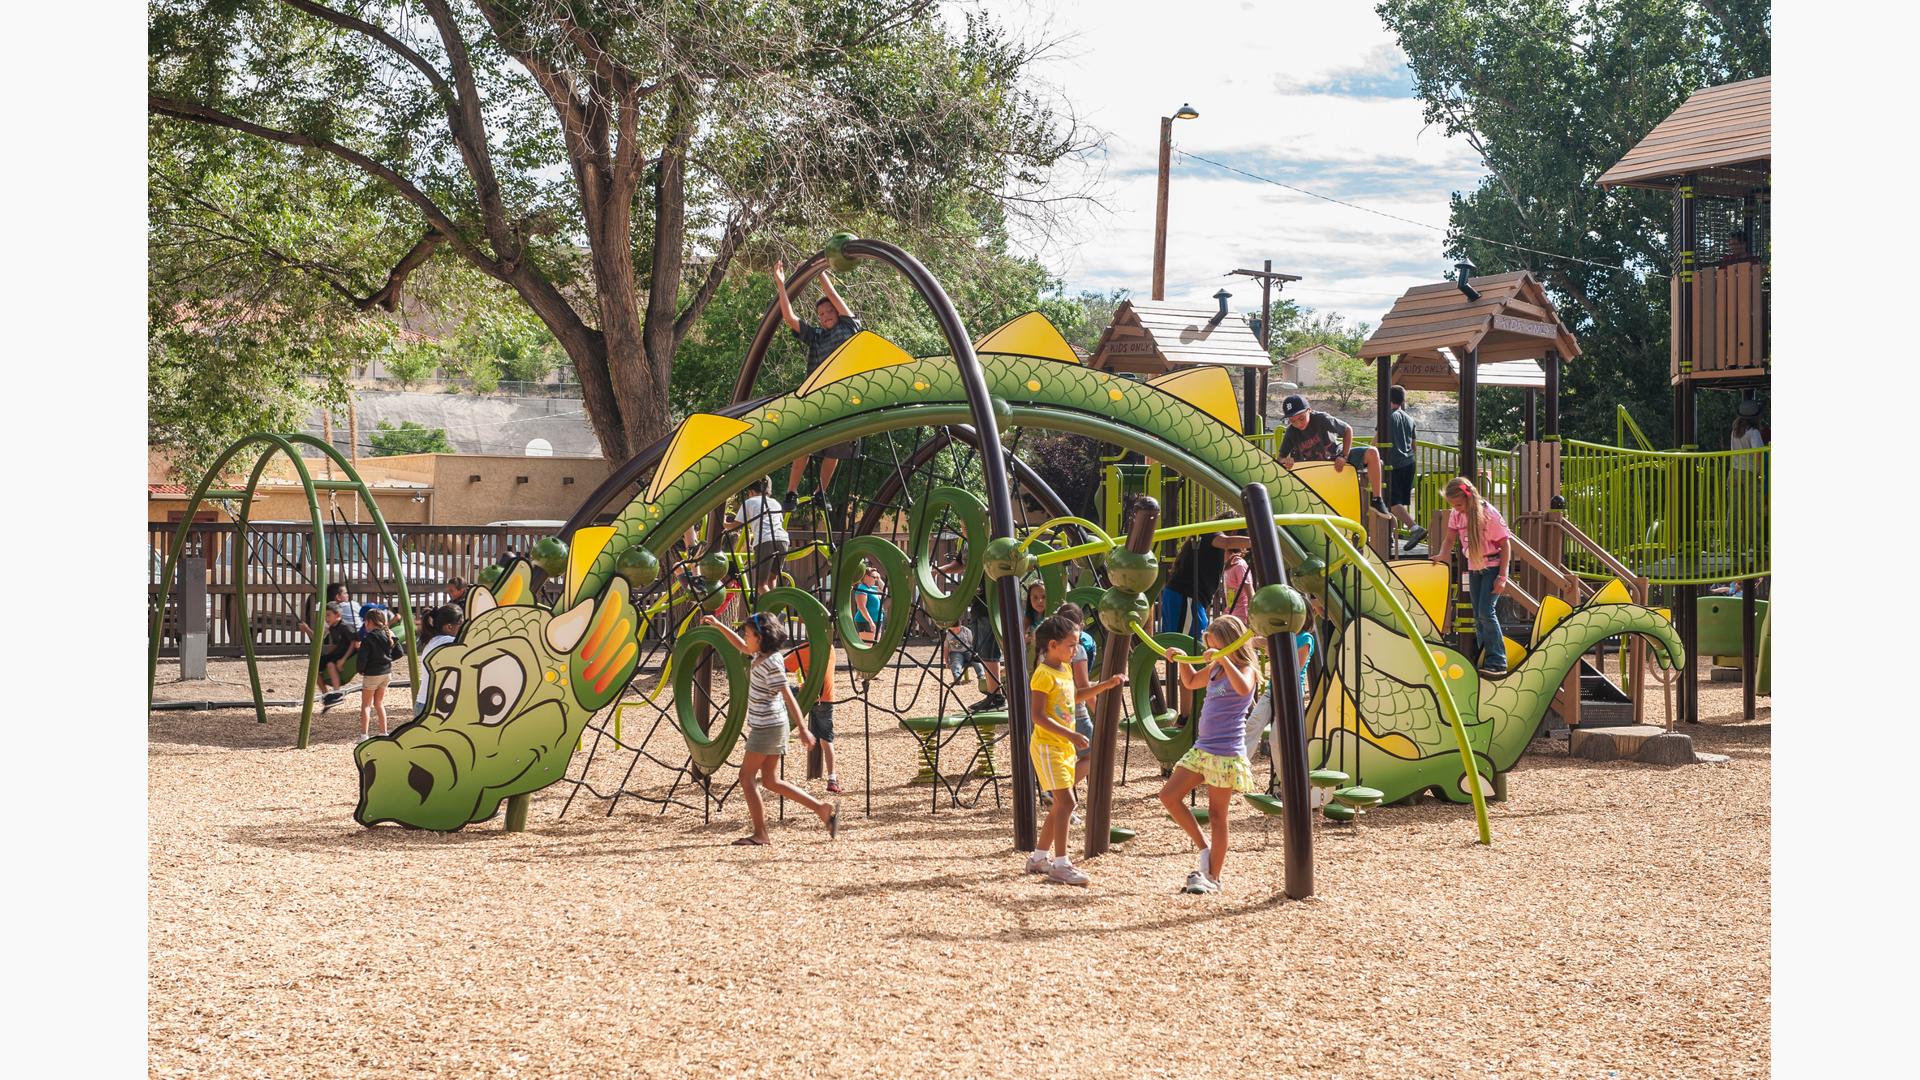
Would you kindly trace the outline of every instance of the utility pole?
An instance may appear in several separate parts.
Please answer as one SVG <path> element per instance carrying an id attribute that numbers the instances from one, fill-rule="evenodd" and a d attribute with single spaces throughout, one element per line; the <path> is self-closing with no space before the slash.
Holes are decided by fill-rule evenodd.
<path id="1" fill-rule="evenodd" d="M 1300 276 L 1273 272 L 1272 259 L 1267 259 L 1262 270 L 1240 269 L 1231 272 L 1230 276 L 1247 276 L 1259 280 L 1262 285 L 1262 303 L 1260 311 L 1259 336 L 1262 347 L 1270 352 L 1272 298 L 1276 284 L 1282 289 L 1287 282 L 1302 280 Z M 1268 373 L 1261 373 L 1258 380 L 1258 412 L 1252 414 L 1258 417 L 1258 426 L 1264 427 L 1268 400 Z M 1252 413 L 1255 394 L 1253 385 L 1254 369 L 1248 369 L 1245 389 L 1248 405 L 1248 412 Z M 1247 434 L 1264 434 L 1252 429 L 1254 425 L 1249 424 Z"/>
<path id="2" fill-rule="evenodd" d="M 1161 117 L 1158 163 L 1157 193 L 1151 290 L 1153 301 L 1165 300 L 1165 267 L 1166 235 L 1172 124 L 1175 119 L 1196 119 L 1200 114 L 1189 105 L 1184 103 L 1172 116 Z"/>

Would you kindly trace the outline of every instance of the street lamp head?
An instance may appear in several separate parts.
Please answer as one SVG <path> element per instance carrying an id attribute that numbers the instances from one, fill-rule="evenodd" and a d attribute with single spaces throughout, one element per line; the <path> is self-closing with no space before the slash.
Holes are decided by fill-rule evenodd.
<path id="1" fill-rule="evenodd" d="M 1173 114 L 1173 118 L 1178 119 L 1194 119 L 1198 118 L 1199 114 L 1190 104 L 1184 104 Z"/>

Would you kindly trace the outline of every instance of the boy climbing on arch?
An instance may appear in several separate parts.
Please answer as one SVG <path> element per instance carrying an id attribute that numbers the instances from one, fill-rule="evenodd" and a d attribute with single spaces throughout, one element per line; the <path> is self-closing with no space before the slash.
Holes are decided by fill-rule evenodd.
<path id="1" fill-rule="evenodd" d="M 825 270 L 818 276 L 823 295 L 815 304 L 816 323 L 803 322 L 795 312 L 788 296 L 783 260 L 776 260 L 772 271 L 777 302 L 783 321 L 808 350 L 807 369 L 808 376 L 831 354 L 864 328 L 839 294 Z M 826 512 L 828 487 L 839 460 L 857 457 L 860 439 L 830 447 L 821 452 L 816 500 Z M 796 508 L 799 486 L 809 461 L 808 457 L 799 457 L 792 463 L 784 505 L 789 512 Z"/>

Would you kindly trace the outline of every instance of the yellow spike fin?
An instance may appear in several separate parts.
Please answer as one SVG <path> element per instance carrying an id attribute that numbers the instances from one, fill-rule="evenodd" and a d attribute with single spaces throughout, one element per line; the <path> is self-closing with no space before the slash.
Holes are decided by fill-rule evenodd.
<path id="1" fill-rule="evenodd" d="M 1534 624 L 1531 641 L 1536 648 L 1541 639 L 1572 611 L 1572 607 L 1565 601 L 1555 596 L 1543 596 L 1541 600 Z"/>
<path id="2" fill-rule="evenodd" d="M 571 542 L 563 596 L 559 609 L 564 610 L 572 606 L 577 596 L 577 587 L 599 555 L 613 538 L 616 530 L 611 526 L 593 526 L 576 529 Z"/>
<path id="3" fill-rule="evenodd" d="M 1334 514 L 1365 525 L 1361 515 L 1360 489 L 1357 470 L 1348 465 L 1336 473 L 1332 461 L 1298 462 L 1292 472 L 1295 477 L 1303 482 L 1328 504 Z"/>
<path id="4" fill-rule="evenodd" d="M 1510 637 L 1504 637 L 1507 649 L 1508 669 L 1511 670 L 1523 661 L 1529 650 Z"/>
<path id="5" fill-rule="evenodd" d="M 654 503 L 669 485 L 702 458 L 750 427 L 746 421 L 710 414 L 696 413 L 687 417 L 677 430 L 654 474 L 645 496 L 646 501 Z"/>
<path id="6" fill-rule="evenodd" d="M 1607 604 L 1632 604 L 1632 597 L 1626 586 L 1617 579 L 1612 579 L 1604 586 L 1587 602 L 1588 606 Z"/>
<path id="7" fill-rule="evenodd" d="M 1424 559 L 1394 561 L 1388 565 L 1420 604 L 1435 626 L 1444 626 L 1445 604 L 1449 586 L 1449 567 Z"/>
<path id="8" fill-rule="evenodd" d="M 1024 356 L 1077 364 L 1081 361 L 1053 324 L 1040 312 L 1032 311 L 1013 319 L 979 339 L 974 346 L 976 352 Z"/>
<path id="9" fill-rule="evenodd" d="M 797 391 L 798 396 L 807 396 L 824 387 L 862 373 L 911 362 L 913 358 L 893 343 L 871 331 L 861 331 L 843 344 L 825 359 Z"/>
<path id="10" fill-rule="evenodd" d="M 1235 398 L 1231 377 L 1224 367 L 1208 365 L 1162 375 L 1150 380 L 1147 384 L 1170 394 L 1202 410 L 1236 432 L 1241 432 L 1239 409 Z"/>

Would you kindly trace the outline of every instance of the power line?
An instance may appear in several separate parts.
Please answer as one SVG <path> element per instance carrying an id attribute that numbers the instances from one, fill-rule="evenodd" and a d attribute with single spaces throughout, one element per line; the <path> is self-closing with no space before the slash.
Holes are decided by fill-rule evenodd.
<path id="1" fill-rule="evenodd" d="M 1176 148 L 1181 157 L 1205 163 L 1226 171 L 1330 203 L 1354 209 L 1388 219 L 1452 236 L 1451 230 L 1316 192 L 1242 169 L 1196 154 Z M 1622 265 L 1605 263 L 1581 257 L 1561 254 L 1468 233 L 1460 232 L 1459 236 L 1482 243 L 1595 267 L 1632 273 L 1644 273 L 1650 277 L 1666 277 L 1667 275 L 1652 271 L 1637 271 Z"/>

